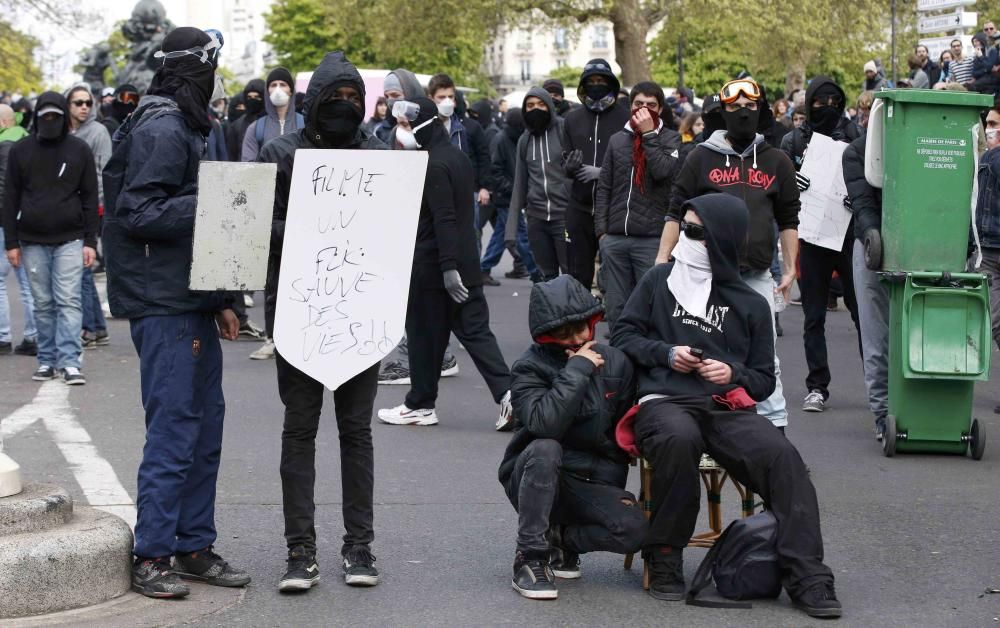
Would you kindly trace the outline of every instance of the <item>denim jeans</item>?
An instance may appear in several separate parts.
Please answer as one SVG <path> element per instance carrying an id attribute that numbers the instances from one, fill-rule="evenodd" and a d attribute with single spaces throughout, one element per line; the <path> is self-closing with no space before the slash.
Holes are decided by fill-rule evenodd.
<path id="1" fill-rule="evenodd" d="M 775 366 L 776 386 L 772 395 L 762 402 L 757 403 L 757 412 L 769 419 L 775 427 L 783 427 L 788 425 L 788 416 L 783 391 L 779 359 L 775 350 Z M 742 273 L 742 277 L 745 283 L 766 299 L 771 310 L 772 320 L 774 313 L 774 284 L 770 270 L 750 270 Z"/>
<path id="2" fill-rule="evenodd" d="M 488 274 L 499 262 L 505 250 L 505 228 L 509 213 L 509 209 L 505 207 L 496 207 L 496 220 L 491 237 L 481 261 L 481 271 Z M 521 261 L 530 275 L 535 276 L 538 272 L 528 241 L 527 224 L 523 214 L 519 213 L 519 221 L 516 242 L 516 250 Z"/>
<path id="3" fill-rule="evenodd" d="M 16 278 L 19 285 L 21 301 L 24 312 L 24 338 L 34 340 L 37 336 L 37 331 L 34 313 L 34 302 L 29 281 L 24 264 L 14 270 Z M 6 280 L 12 269 L 5 254 L 0 257 L 0 342 L 12 342 L 9 305 Z M 0 227 L 0 241 L 3 241 L 3 229 Z"/>
<path id="4" fill-rule="evenodd" d="M 81 366 L 81 336 L 82 326 L 81 281 L 83 268 L 82 239 L 55 245 L 43 244 L 22 244 L 22 263 L 26 268 L 34 298 L 36 323 L 38 330 L 38 365 L 51 366 L 60 369 Z"/>
<path id="5" fill-rule="evenodd" d="M 82 329 L 89 332 L 106 331 L 107 326 L 93 274 L 89 268 L 85 268 L 82 274 Z"/>

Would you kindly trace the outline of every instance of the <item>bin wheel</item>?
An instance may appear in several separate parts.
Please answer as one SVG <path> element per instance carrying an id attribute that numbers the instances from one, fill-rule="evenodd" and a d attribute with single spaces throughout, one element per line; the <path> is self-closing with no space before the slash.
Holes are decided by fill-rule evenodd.
<path id="1" fill-rule="evenodd" d="M 896 417 L 893 415 L 888 415 L 885 420 L 885 430 L 883 435 L 882 444 L 883 452 L 886 457 L 893 457 L 896 451 L 897 436 Z"/>
<path id="2" fill-rule="evenodd" d="M 974 460 L 981 460 L 983 456 L 985 448 L 985 430 L 983 425 L 976 418 L 972 422 L 971 428 L 969 448 L 971 456 Z"/>
<path id="3" fill-rule="evenodd" d="M 880 270 L 882 265 L 882 242 L 879 231 L 872 229 L 868 229 L 864 236 L 864 257 L 867 268 L 871 270 Z"/>

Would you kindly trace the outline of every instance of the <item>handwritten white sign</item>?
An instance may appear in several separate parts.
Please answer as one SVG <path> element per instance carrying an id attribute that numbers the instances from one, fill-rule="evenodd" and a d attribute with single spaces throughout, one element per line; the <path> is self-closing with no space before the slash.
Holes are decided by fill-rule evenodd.
<path id="1" fill-rule="evenodd" d="M 263 290 L 265 286 L 276 178 L 276 164 L 201 161 L 199 171 L 198 201 L 195 222 L 192 263 L 189 286 L 191 290 Z"/>
<path id="2" fill-rule="evenodd" d="M 423 151 L 301 150 L 296 151 L 281 259 L 274 332 L 277 349 L 289 363 L 332 390 L 385 357 L 403 337 L 413 255 L 428 155 Z"/>
<path id="3" fill-rule="evenodd" d="M 801 204 L 798 232 L 801 239 L 812 244 L 837 251 L 842 250 L 852 214 L 842 205 L 847 192 L 843 176 L 842 155 L 848 144 L 814 132 L 809 143 L 800 172 L 811 180 L 809 188 L 800 194 Z"/>

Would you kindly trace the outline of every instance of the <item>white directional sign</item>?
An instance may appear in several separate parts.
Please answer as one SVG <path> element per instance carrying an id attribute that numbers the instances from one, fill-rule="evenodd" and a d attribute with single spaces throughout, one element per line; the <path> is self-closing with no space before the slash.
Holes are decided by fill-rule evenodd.
<path id="1" fill-rule="evenodd" d="M 977 0 L 917 0 L 917 11 L 936 11 L 965 6 L 970 6 L 975 4 Z"/>
<path id="2" fill-rule="evenodd" d="M 939 33 L 939 32 L 961 30 L 977 27 L 978 14 L 975 12 L 955 11 L 954 13 L 921 17 L 918 22 L 918 30 L 920 34 Z"/>
<path id="3" fill-rule="evenodd" d="M 951 41 L 958 39 L 962 41 L 963 49 L 966 54 L 970 54 L 972 49 L 972 37 L 968 35 L 962 35 L 958 36 L 951 36 L 928 38 L 921 39 L 918 43 L 927 47 L 929 58 L 936 62 L 942 51 L 949 49 Z"/>

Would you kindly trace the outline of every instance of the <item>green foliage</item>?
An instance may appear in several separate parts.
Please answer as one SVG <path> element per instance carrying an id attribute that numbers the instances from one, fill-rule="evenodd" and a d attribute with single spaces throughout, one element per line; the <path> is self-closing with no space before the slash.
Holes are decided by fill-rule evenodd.
<path id="1" fill-rule="evenodd" d="M 0 84 L 0 89 L 10 92 L 14 91 L 26 94 L 34 90 L 40 90 L 42 86 L 42 73 L 34 59 L 34 52 L 39 44 L 37 40 L 13 28 L 8 22 L 0 20 Z"/>
<path id="2" fill-rule="evenodd" d="M 543 79 L 539 81 L 539 85 L 545 80 L 549 78 L 560 80 L 563 84 L 567 93 L 575 93 L 577 87 L 580 81 L 580 77 L 584 68 L 578 67 L 563 66 L 565 67 L 558 68 Z"/>

